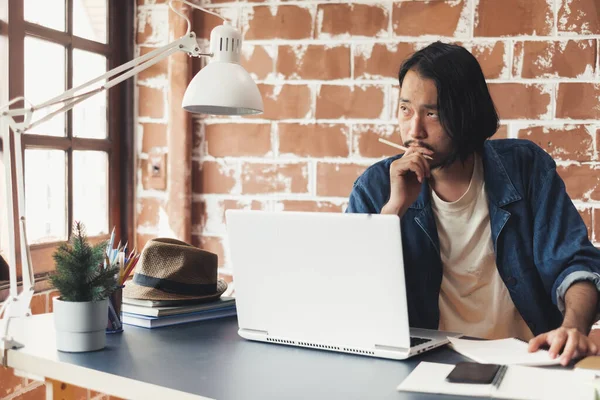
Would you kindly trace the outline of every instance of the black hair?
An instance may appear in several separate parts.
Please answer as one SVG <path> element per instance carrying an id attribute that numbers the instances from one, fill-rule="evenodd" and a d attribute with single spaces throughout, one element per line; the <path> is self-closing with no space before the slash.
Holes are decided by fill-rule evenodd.
<path id="1" fill-rule="evenodd" d="M 482 153 L 485 140 L 492 136 L 497 131 L 499 124 L 499 118 L 489 92 L 482 69 L 474 56 L 462 46 L 447 44 L 438 41 L 431 44 L 415 53 L 403 62 L 399 74 L 400 88 L 407 73 L 411 69 L 423 78 L 434 80 L 437 90 L 438 111 L 441 125 L 449 136 L 453 144 L 453 149 L 443 166 L 447 166 L 459 159 L 464 162 L 474 152 Z"/>

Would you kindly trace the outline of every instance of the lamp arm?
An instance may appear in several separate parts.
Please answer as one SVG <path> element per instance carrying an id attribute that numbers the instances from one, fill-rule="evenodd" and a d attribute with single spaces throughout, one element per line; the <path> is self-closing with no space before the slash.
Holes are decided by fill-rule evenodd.
<path id="1" fill-rule="evenodd" d="M 5 166 L 8 222 L 9 226 L 9 275 L 10 289 L 9 296 L 0 308 L 0 357 L 2 365 L 6 366 L 8 349 L 23 347 L 9 336 L 9 323 L 11 319 L 30 315 L 30 304 L 33 293 L 34 277 L 26 231 L 23 158 L 21 135 L 30 129 L 60 114 L 72 109 L 75 105 L 98 93 L 109 89 L 157 63 L 178 51 L 186 52 L 190 56 L 213 56 L 209 53 L 201 53 L 194 32 L 189 32 L 184 36 L 163 47 L 136 58 L 108 72 L 39 105 L 13 109 L 9 106 L 26 99 L 20 97 L 12 100 L 5 106 L 0 108 L 0 127 L 4 146 L 3 157 Z M 17 290 L 17 272 L 16 267 L 14 209 L 12 198 L 13 189 L 11 152 L 10 151 L 10 130 L 13 130 L 17 202 L 17 212 L 20 228 L 21 267 L 23 288 L 20 294 Z M 32 122 L 34 112 L 62 103 L 63 105 L 41 118 Z M 102 86 L 80 93 L 96 83 L 105 80 Z M 19 122 L 14 119 L 23 116 L 23 121 Z M 9 125 L 4 127 L 4 121 Z"/>
<path id="2" fill-rule="evenodd" d="M 71 109 L 77 104 L 98 93 L 113 87 L 166 58 L 178 51 L 182 51 L 193 57 L 211 56 L 211 53 L 201 53 L 194 32 L 191 32 L 163 47 L 136 58 L 101 75 L 79 86 L 66 91 L 60 95 L 36 106 L 7 110 L 1 114 L 10 117 L 8 122 L 14 132 L 19 131 L 24 132 L 54 117 Z M 64 105 L 41 118 L 32 122 L 31 117 L 35 112 L 61 103 Z M 101 86 L 83 93 L 79 93 L 102 80 L 107 81 Z M 24 122 L 16 122 L 14 118 L 18 116 L 25 116 Z"/>

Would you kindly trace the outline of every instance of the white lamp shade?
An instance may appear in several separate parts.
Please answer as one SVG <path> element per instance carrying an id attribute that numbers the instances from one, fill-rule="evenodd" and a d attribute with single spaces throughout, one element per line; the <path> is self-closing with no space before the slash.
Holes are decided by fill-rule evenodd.
<path id="1" fill-rule="evenodd" d="M 213 61 L 198 72 L 188 86 L 184 95 L 182 106 L 186 111 L 193 113 L 200 113 L 216 115 L 239 115 L 258 114 L 263 112 L 263 101 L 257 86 L 246 70 L 240 65 L 236 63 Z"/>

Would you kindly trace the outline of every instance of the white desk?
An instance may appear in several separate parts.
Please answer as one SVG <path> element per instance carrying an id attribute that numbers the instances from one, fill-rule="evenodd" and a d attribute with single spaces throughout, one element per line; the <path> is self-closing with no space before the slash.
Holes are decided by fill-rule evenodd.
<path id="1" fill-rule="evenodd" d="M 11 332 L 26 346 L 8 352 L 8 365 L 29 378 L 47 382 L 49 400 L 52 396 L 69 399 L 61 389 L 61 382 L 128 399 L 274 399 L 367 399 L 428 400 L 457 399 L 457 397 L 399 392 L 395 388 L 420 361 L 455 363 L 466 359 L 445 346 L 404 361 L 395 361 L 326 351 L 247 341 L 237 334 L 237 318 L 231 317 L 150 330 L 126 325 L 124 333 L 107 335 L 107 348 L 101 351 L 84 353 L 63 353 L 55 351 L 53 314 L 45 314 L 11 322 Z"/>

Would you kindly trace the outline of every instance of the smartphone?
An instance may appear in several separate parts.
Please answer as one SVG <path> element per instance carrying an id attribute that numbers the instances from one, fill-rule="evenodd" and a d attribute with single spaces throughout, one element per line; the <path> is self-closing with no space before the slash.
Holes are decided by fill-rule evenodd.
<path id="1" fill-rule="evenodd" d="M 496 364 L 483 364 L 472 362 L 459 362 L 449 374 L 446 378 L 447 381 L 455 383 L 486 384 L 491 384 L 502 365 Z"/>

